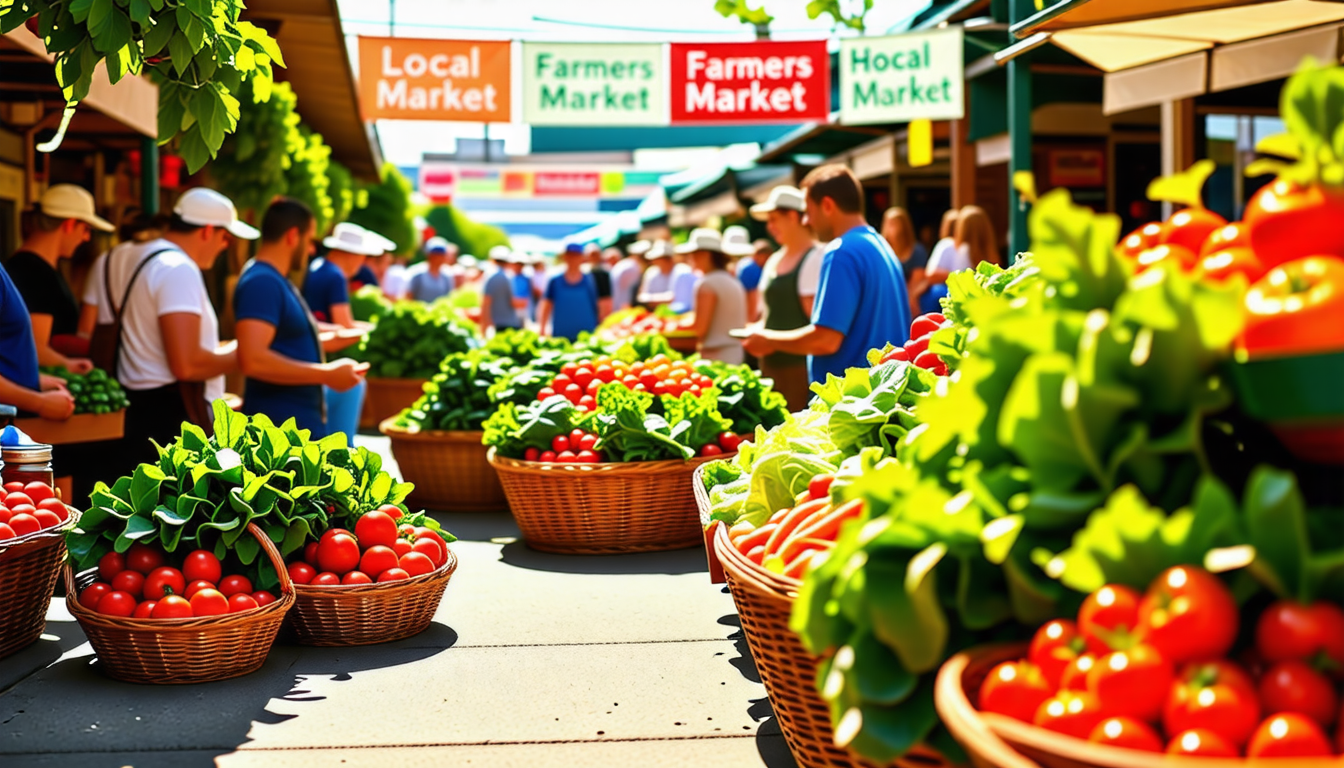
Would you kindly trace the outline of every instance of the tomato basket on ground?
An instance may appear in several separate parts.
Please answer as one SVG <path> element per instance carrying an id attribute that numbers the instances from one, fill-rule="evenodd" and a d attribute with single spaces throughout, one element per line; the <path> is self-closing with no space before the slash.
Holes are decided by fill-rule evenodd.
<path id="1" fill-rule="evenodd" d="M 502 509 L 507 506 L 507 500 L 497 474 L 487 459 L 487 449 L 482 443 L 483 431 L 426 431 L 398 426 L 394 418 L 385 420 L 379 426 L 379 431 L 390 438 L 392 453 L 400 469 L 403 480 L 414 484 L 415 488 L 408 501 L 412 506 L 443 511 L 474 511 Z"/>
<path id="2" fill-rule="evenodd" d="M 420 396 L 427 379 L 398 379 L 369 377 L 359 424 L 360 429 L 376 429 L 382 421 L 395 416 L 415 402 Z"/>
<path id="3" fill-rule="evenodd" d="M 423 632 L 431 622 L 457 564 L 456 556 L 448 550 L 446 562 L 431 572 L 396 581 L 378 583 L 334 586 L 295 585 L 296 601 L 287 624 L 299 644 L 317 646 L 346 646 L 375 644 L 403 639 Z"/>
<path id="4" fill-rule="evenodd" d="M 873 764 L 836 745 L 828 707 L 815 688 L 817 662 L 789 626 L 790 613 L 801 582 L 769 571 L 750 561 L 732 545 L 726 526 L 717 526 L 713 544 L 718 560 L 722 565 L 755 664 L 769 697 L 776 718 L 795 759 L 801 768 L 872 768 Z M 929 748 L 918 746 L 893 764 L 899 768 L 949 768 L 950 764 Z"/>
<path id="5" fill-rule="evenodd" d="M 75 574 L 68 564 L 64 568 L 67 606 L 87 636 L 101 664 L 109 676 L 126 682 L 160 684 L 200 683 L 231 678 L 250 673 L 262 666 L 279 630 L 286 613 L 295 603 L 294 589 L 283 561 L 273 542 L 253 523 L 246 529 L 259 543 L 279 576 L 280 594 L 276 602 L 243 612 L 190 618 L 123 618 L 99 613 L 81 605 L 78 596 L 83 588 L 97 579 L 97 568 Z"/>
<path id="6" fill-rule="evenodd" d="M 61 525 L 29 533 L 0 543 L 0 605 L 5 606 L 0 612 L 0 659 L 36 642 L 45 627 L 46 615 L 66 553 L 65 533 L 78 523 L 79 511 L 67 507 L 69 517 Z"/>
<path id="7" fill-rule="evenodd" d="M 703 540 L 691 481 L 695 469 L 712 458 L 624 463 L 567 463 L 529 462 L 502 457 L 491 447 L 487 460 L 497 471 L 515 519 L 528 546 L 541 551 L 571 554 L 613 554 L 672 550 L 695 546 Z"/>

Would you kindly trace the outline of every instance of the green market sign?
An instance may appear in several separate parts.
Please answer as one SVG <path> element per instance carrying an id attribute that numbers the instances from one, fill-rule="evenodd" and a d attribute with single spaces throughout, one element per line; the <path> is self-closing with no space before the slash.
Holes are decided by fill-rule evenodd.
<path id="1" fill-rule="evenodd" d="M 522 93 L 523 121 L 533 125 L 560 126 L 614 126 L 666 125 L 668 121 L 664 46 L 657 44 L 625 44 L 605 45 L 554 43 L 522 43 Z"/>
<path id="2" fill-rule="evenodd" d="M 942 120 L 961 119 L 964 115 L 963 31 L 959 26 L 933 31 L 878 38 L 847 38 L 841 40 L 839 56 L 840 76 L 840 122 L 847 124 L 896 123 L 920 119 Z"/>

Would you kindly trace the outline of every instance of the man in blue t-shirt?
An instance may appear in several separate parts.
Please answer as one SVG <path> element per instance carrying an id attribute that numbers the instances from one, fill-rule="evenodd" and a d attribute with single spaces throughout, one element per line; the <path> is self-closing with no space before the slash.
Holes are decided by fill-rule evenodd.
<path id="1" fill-rule="evenodd" d="M 592 275 L 583 271 L 582 267 L 585 260 L 582 247 L 571 245 L 562 253 L 565 269 L 552 275 L 547 282 L 544 296 L 538 306 L 538 324 L 543 335 L 548 333 L 548 321 L 552 321 L 549 335 L 575 341 L 581 332 L 593 332 L 599 323 L 598 304 L 598 291 Z"/>
<path id="2" fill-rule="evenodd" d="M 265 413 L 277 425 L 293 417 L 301 429 L 312 430 L 315 437 L 327 435 L 323 385 L 342 392 L 361 384 L 369 365 L 345 359 L 325 363 L 323 353 L 326 347 L 338 349 L 357 340 L 342 336 L 325 343 L 320 336 L 317 323 L 296 288 L 287 279 L 289 271 L 311 253 L 316 219 L 304 203 L 283 198 L 270 205 L 262 221 L 261 244 L 254 259 L 243 269 L 234 296 L 239 363 L 246 377 L 243 410 L 249 414 Z"/>
<path id="3" fill-rule="evenodd" d="M 817 167 L 800 184 L 805 194 L 807 219 L 819 241 L 831 241 L 824 255 L 818 291 L 814 303 L 811 324 L 795 330 L 775 331 L 758 328 L 743 342 L 747 351 L 758 357 L 777 352 L 807 355 L 811 382 L 824 382 L 828 373 L 842 376 L 848 367 L 867 367 L 867 351 L 890 343 L 899 345 L 907 341 L 911 320 L 909 302 L 900 261 L 880 234 L 866 223 L 863 213 L 863 190 L 856 176 L 845 166 L 833 164 Z"/>
<path id="4" fill-rule="evenodd" d="M 0 269 L 0 403 L 12 405 L 23 412 L 32 413 L 47 419 L 63 421 L 73 415 L 74 399 L 55 378 L 40 374 L 36 346 L 28 310 L 21 296 L 5 270 Z"/>

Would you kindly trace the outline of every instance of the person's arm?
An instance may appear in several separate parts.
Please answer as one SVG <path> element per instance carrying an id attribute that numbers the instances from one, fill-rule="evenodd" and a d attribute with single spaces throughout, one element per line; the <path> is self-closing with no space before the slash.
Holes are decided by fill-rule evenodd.
<path id="1" fill-rule="evenodd" d="M 205 349 L 200 346 L 200 331 L 201 315 L 193 313 L 175 312 L 159 316 L 159 322 L 164 344 L 164 350 L 171 373 L 178 381 L 204 381 L 234 370 L 237 366 L 236 344 L 225 344 L 213 349 Z"/>
<path id="2" fill-rule="evenodd" d="M 82 338 L 90 339 L 97 324 L 98 312 L 98 304 L 82 303 L 77 328 L 77 335 Z"/>
<path id="3" fill-rule="evenodd" d="M 551 300 L 548 298 L 543 298 L 538 302 L 537 315 L 538 331 L 541 336 L 545 337 L 551 335 L 548 326 L 548 322 L 551 310 Z"/>
<path id="4" fill-rule="evenodd" d="M 338 391 L 345 391 L 357 385 L 369 365 L 346 359 L 325 363 L 314 363 L 298 361 L 275 352 L 270 347 L 277 329 L 265 321 L 253 319 L 244 319 L 237 322 L 236 329 L 238 340 L 238 360 L 244 376 L 278 385 L 327 385 Z"/>
<path id="5" fill-rule="evenodd" d="M 12 405 L 22 411 L 35 413 L 42 418 L 57 421 L 64 421 L 74 414 L 74 400 L 70 393 L 63 389 L 56 389 L 40 392 L 29 389 L 0 376 L 0 402 Z"/>
<path id="6" fill-rule="evenodd" d="M 69 358 L 52 348 L 50 344 L 53 316 L 49 314 L 30 314 L 30 321 L 34 336 L 39 365 L 50 367 L 64 367 L 72 373 L 83 375 L 92 370 L 93 366 L 90 360 L 82 358 Z"/>
<path id="7" fill-rule="evenodd" d="M 337 303 L 330 305 L 329 309 L 331 317 L 331 324 L 345 328 L 356 328 L 356 323 L 352 313 L 351 305 L 348 303 Z"/>
<path id="8" fill-rule="evenodd" d="M 812 324 L 800 328 L 786 331 L 777 331 L 761 329 L 743 342 L 746 351 L 758 357 L 777 352 L 783 352 L 802 356 L 807 355 L 823 356 L 834 354 L 841 348 L 845 335 L 833 329 Z"/>
<path id="9" fill-rule="evenodd" d="M 708 335 L 717 306 L 717 294 L 706 286 L 702 285 L 696 292 L 694 307 L 694 322 L 692 329 L 700 343 L 703 343 Z"/>
<path id="10" fill-rule="evenodd" d="M 611 314 L 613 301 L 611 296 L 599 298 L 597 303 L 598 309 L 599 320 L 604 319 Z"/>
<path id="11" fill-rule="evenodd" d="M 759 289 L 746 290 L 746 298 L 747 314 L 749 322 L 755 322 L 759 320 L 761 315 L 760 293 Z"/>
<path id="12" fill-rule="evenodd" d="M 492 316 L 492 299 L 488 292 L 483 291 L 480 300 L 480 319 L 479 324 L 483 333 L 486 331 L 494 328 Z"/>

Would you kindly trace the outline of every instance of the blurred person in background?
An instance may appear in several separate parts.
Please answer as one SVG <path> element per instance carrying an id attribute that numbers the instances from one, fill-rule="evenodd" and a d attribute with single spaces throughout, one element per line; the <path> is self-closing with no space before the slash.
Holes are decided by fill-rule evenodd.
<path id="1" fill-rule="evenodd" d="M 380 235 L 353 223 L 344 222 L 337 225 L 323 243 L 328 250 L 325 256 L 311 261 L 301 294 L 317 322 L 323 338 L 324 352 L 343 348 L 327 338 L 349 339 L 352 345 L 372 328 L 372 324 L 354 320 L 350 299 L 360 272 L 366 269 L 368 259 L 380 256 L 395 244 Z M 357 432 L 359 417 L 366 394 L 367 383 L 362 380 L 354 388 L 343 391 L 324 385 L 327 434 L 341 432 L 351 438 Z"/>
<path id="2" fill-rule="evenodd" d="M 592 275 L 583 269 L 586 259 L 583 247 L 575 243 L 566 246 L 562 254 L 565 269 L 553 273 L 548 280 L 545 294 L 538 306 L 538 317 L 539 331 L 542 335 L 561 337 L 574 341 L 581 332 L 593 332 L 599 323 L 597 289 Z"/>
<path id="3" fill-rule="evenodd" d="M 721 234 L 714 229 L 703 228 L 692 231 L 686 243 L 676 246 L 677 252 L 689 255 L 701 276 L 697 281 L 693 305 L 694 323 L 692 327 L 698 340 L 697 351 L 703 358 L 738 365 L 743 364 L 744 352 L 741 343 L 729 334 L 730 330 L 746 328 L 747 322 L 746 292 L 737 277 L 729 271 L 734 259 L 752 252 L 749 244 L 728 244 Z"/>
<path id="4" fill-rule="evenodd" d="M 643 257 L 651 246 L 651 241 L 641 240 L 630 245 L 624 257 L 619 259 L 611 268 L 613 298 L 612 309 L 616 311 L 627 309 L 636 303 L 642 276 L 647 265 Z"/>
<path id="5" fill-rule="evenodd" d="M 776 250 L 773 244 L 768 240 L 761 238 L 753 242 L 751 258 L 739 260 L 737 267 L 737 276 L 747 294 L 748 317 L 751 322 L 759 320 L 762 309 L 760 294 L 760 285 L 763 268 L 772 253 Z"/>
<path id="6" fill-rule="evenodd" d="M 983 261 L 999 264 L 998 249 L 992 223 L 985 211 L 977 206 L 965 206 L 956 213 L 951 246 L 935 250 L 935 255 L 930 257 L 925 276 L 919 288 L 920 298 L 918 306 L 921 313 L 936 312 L 941 308 L 940 299 L 947 294 L 946 282 L 950 273 L 975 268 Z"/>
<path id="7" fill-rule="evenodd" d="M 480 324 L 482 331 L 521 328 L 523 324 L 514 301 L 514 287 L 509 267 L 514 255 L 508 246 L 499 245 L 491 248 L 490 253 L 491 267 L 487 268 L 481 291 Z"/>
<path id="8" fill-rule="evenodd" d="M 916 239 L 913 225 L 906 211 L 898 207 L 891 207 L 884 212 L 881 234 L 901 261 L 907 284 L 907 288 L 912 304 L 912 309 L 917 309 L 920 295 L 924 287 L 924 276 L 929 257 L 923 245 Z"/>
<path id="9" fill-rule="evenodd" d="M 595 243 L 590 243 L 584 246 L 584 256 L 588 273 L 593 277 L 598 296 L 598 303 L 599 321 L 611 313 L 613 304 L 612 291 L 612 281 L 610 273 L 603 264 L 603 253 L 601 247 Z"/>
<path id="10" fill-rule="evenodd" d="M 460 273 L 456 266 L 456 246 L 441 238 L 430 238 L 425 247 L 426 260 L 421 264 L 413 265 L 407 269 L 407 287 L 403 298 L 408 298 L 427 303 L 450 293 L 457 287 L 457 277 Z"/>
<path id="11" fill-rule="evenodd" d="M 132 242 L 137 243 L 144 243 L 161 237 L 166 227 L 168 217 L 160 215 L 150 215 L 143 212 L 138 208 L 132 207 L 124 211 L 122 221 L 117 230 L 117 238 L 120 243 Z M 89 267 L 84 278 L 77 335 L 85 340 L 90 339 L 97 323 L 99 300 L 96 281 L 92 277 L 95 272 L 102 269 L 109 248 L 97 257 Z"/>
<path id="12" fill-rule="evenodd" d="M 945 263 L 949 258 L 955 259 L 955 255 L 948 252 L 955 250 L 955 241 L 954 237 L 959 213 L 958 209 L 950 209 L 943 214 L 939 230 L 939 238 L 930 252 L 930 256 L 924 268 L 928 273 L 934 266 Z"/>
<path id="13" fill-rule="evenodd" d="M 535 303 L 532 291 L 530 277 L 527 273 L 528 267 L 532 260 L 529 254 L 515 251 L 511 253 L 506 269 L 510 278 L 513 295 L 513 304 L 523 326 L 533 319 L 535 310 Z"/>
<path id="14" fill-rule="evenodd" d="M 649 265 L 642 278 L 637 299 L 638 303 L 650 309 L 673 302 L 673 279 L 681 273 L 682 268 L 689 269 L 675 260 L 672 246 L 667 241 L 657 240 L 651 247 L 645 257 Z"/>

